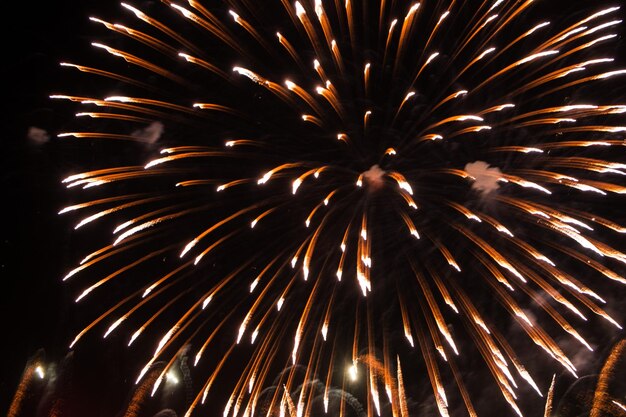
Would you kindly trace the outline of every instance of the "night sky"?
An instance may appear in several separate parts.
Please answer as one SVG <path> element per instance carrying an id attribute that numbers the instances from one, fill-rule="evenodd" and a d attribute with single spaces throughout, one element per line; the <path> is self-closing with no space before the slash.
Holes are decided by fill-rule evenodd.
<path id="1" fill-rule="evenodd" d="M 64 270 L 70 262 L 68 224 L 56 214 L 64 199 L 60 179 L 72 167 L 70 161 L 72 151 L 60 147 L 54 138 L 41 143 L 31 141 L 26 137 L 30 128 L 37 127 L 53 135 L 64 128 L 72 118 L 73 111 L 68 107 L 58 106 L 49 99 L 50 94 L 70 81 L 57 64 L 65 57 L 75 56 L 89 44 L 87 15 L 96 1 L 64 0 L 37 4 L 16 3 L 17 11 L 11 13 L 4 26 L 7 59 L 5 63 L 6 85 L 2 116 L 4 127 L 2 161 L 2 187 L 5 192 L 2 229 L 2 247 L 0 254 L 3 286 L 0 305 L 3 331 L 3 358 L 0 374 L 0 409 L 3 413 L 7 409 L 28 360 L 43 353 L 44 363 L 59 363 L 66 356 L 68 343 L 75 326 L 71 299 L 59 281 Z M 118 392 L 113 399 L 98 395 L 85 395 L 85 402 L 101 398 L 99 406 L 106 410 L 106 402 L 117 403 L 121 400 Z M 102 415 L 112 415 L 108 409 Z M 97 368 L 103 364 L 93 363 Z M 94 387 L 85 388 L 85 393 Z"/>
<path id="2" fill-rule="evenodd" d="M 71 128 L 75 108 L 67 103 L 49 100 L 50 93 L 80 91 L 81 85 L 72 85 L 74 72 L 59 68 L 58 62 L 67 59 L 77 61 L 94 39 L 94 26 L 86 17 L 105 8 L 100 0 L 59 0 L 40 4 L 17 2 L 18 12 L 6 13 L 5 44 L 9 49 L 3 53 L 9 74 L 4 76 L 9 95 L 3 94 L 2 184 L 3 206 L 2 246 L 0 250 L 0 267 L 2 283 L 0 294 L 0 320 L 2 324 L 3 360 L 0 366 L 0 413 L 7 409 L 27 362 L 41 356 L 43 363 L 55 363 L 63 395 L 72 402 L 64 415 L 98 417 L 117 416 L 132 394 L 132 379 L 136 374 L 138 352 L 127 349 L 121 337 L 114 337 L 104 343 L 89 337 L 70 354 L 68 346 L 74 335 L 89 320 L 79 316 L 90 310 L 76 308 L 73 301 L 77 288 L 69 289 L 61 283 L 61 278 L 84 253 L 79 246 L 81 242 L 72 232 L 72 218 L 58 216 L 56 212 L 71 200 L 60 182 L 68 173 L 77 172 L 97 160 L 99 149 L 95 144 L 91 153 L 54 137 L 40 144 L 27 139 L 28 128 L 37 127 L 52 135 Z M 151 406 L 152 412 L 179 405 L 185 393 L 179 387 L 171 389 Z M 613 332 L 597 336 L 593 341 L 599 344 L 598 357 L 605 357 L 614 343 L 619 340 L 619 333 Z M 613 311 L 624 313 L 623 297 L 626 293 L 622 287 L 608 297 L 618 302 Z M 33 399 L 44 395 L 43 386 L 34 388 Z M 114 1 L 108 12 L 114 15 L 122 10 Z M 602 363 L 596 358 L 589 371 L 597 372 Z M 626 50 L 622 34 L 616 44 L 619 51 Z M 586 1 L 555 2 L 556 10 L 564 6 L 560 3 L 582 4 Z M 20 417 L 35 415 L 36 401 L 32 401 L 30 413 Z M 609 212 L 620 212 L 621 201 Z M 622 240 L 616 246 L 625 249 Z M 532 410 L 542 409 L 538 403 Z M 547 376 L 554 368 L 545 371 Z M 621 53 L 621 63 L 626 61 Z"/>

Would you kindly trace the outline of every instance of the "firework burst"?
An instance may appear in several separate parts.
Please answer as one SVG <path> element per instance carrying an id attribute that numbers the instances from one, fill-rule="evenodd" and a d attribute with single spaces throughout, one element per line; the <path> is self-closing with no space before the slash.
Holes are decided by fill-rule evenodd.
<path id="1" fill-rule="evenodd" d="M 103 144 L 121 163 L 101 165 L 63 180 L 69 188 L 81 188 L 81 200 L 60 211 L 84 214 L 75 228 L 113 227 L 113 239 L 90 253 L 64 279 L 82 283 L 76 302 L 105 298 L 109 288 L 123 288 L 125 293 L 75 336 L 72 347 L 88 332 L 127 332 L 130 344 L 158 340 L 137 378 L 139 382 L 157 360 L 168 363 L 152 387 L 155 392 L 178 357 L 187 351 L 207 377 L 189 405 L 188 415 L 200 410 L 207 397 L 228 386 L 223 416 L 253 416 L 265 383 L 291 364 L 306 367 L 305 381 L 318 374 L 327 388 L 344 385 L 346 363 L 363 375 L 367 390 L 366 413 L 380 412 L 384 401 L 391 415 L 408 417 L 407 390 L 417 375 L 427 375 L 440 416 L 461 405 L 470 416 L 478 414 L 463 374 L 464 356 L 478 357 L 510 408 L 521 415 L 518 393 L 524 383 L 541 394 L 550 382 L 536 383 L 515 350 L 524 345 L 506 338 L 507 328 L 513 323 L 535 347 L 575 376 L 577 368 L 555 338 L 565 335 L 591 351 L 580 329 L 595 315 L 621 330 L 618 320 L 603 309 L 604 299 L 595 288 L 626 283 L 621 274 L 626 259 L 617 236 L 626 229 L 611 219 L 611 207 L 625 191 L 623 153 L 626 106 L 607 98 L 626 71 L 615 67 L 609 52 L 619 23 L 619 7 L 607 7 L 550 22 L 545 6 L 531 0 L 465 1 L 274 1 L 262 7 L 248 0 L 227 0 L 211 6 L 190 0 L 185 4 L 165 0 L 145 10 L 122 2 L 125 24 L 92 17 L 114 43 L 93 42 L 100 55 L 97 65 L 62 63 L 87 78 L 98 92 L 53 96 L 80 103 L 82 128 L 58 135 Z M 290 406 L 297 416 L 309 414 L 311 396 L 303 388 Z M 137 165 L 139 144 L 158 146 L 161 154 Z M 289 393 L 303 382 L 286 372 L 276 384 Z"/>

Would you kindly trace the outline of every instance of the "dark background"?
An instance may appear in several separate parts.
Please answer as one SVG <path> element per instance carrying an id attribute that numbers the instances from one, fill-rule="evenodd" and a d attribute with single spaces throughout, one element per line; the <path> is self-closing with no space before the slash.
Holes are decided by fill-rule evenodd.
<path id="1" fill-rule="evenodd" d="M 82 415 L 113 416 L 128 398 L 131 384 L 127 379 L 126 365 L 134 358 L 115 340 L 104 347 L 86 343 L 68 357 L 68 346 L 77 329 L 85 321 L 76 319 L 72 298 L 59 281 L 79 256 L 71 244 L 71 222 L 56 214 L 67 199 L 59 181 L 80 162 L 84 155 L 74 154 L 71 146 L 59 146 L 55 139 L 43 144 L 34 144 L 26 139 L 28 128 L 35 125 L 53 134 L 71 123 L 72 107 L 49 100 L 49 94 L 70 90 L 72 72 L 59 69 L 58 63 L 64 59 L 78 56 L 92 41 L 93 26 L 87 18 L 91 12 L 106 7 L 101 0 L 62 0 L 35 3 L 16 2 L 17 11 L 5 14 L 3 64 L 8 74 L 4 78 L 3 110 L 2 157 L 2 246 L 0 250 L 0 274 L 2 285 L 0 293 L 0 317 L 3 358 L 0 365 L 0 413 L 7 409 L 28 359 L 40 354 L 53 363 L 71 362 L 74 397 L 78 403 L 76 409 L 90 412 Z M 585 1 L 551 2 L 555 9 L 572 8 Z M 114 10 L 121 10 L 116 2 L 112 2 Z M 90 355 L 96 348 L 99 355 Z M 620 38 L 620 50 L 624 49 Z"/>
<path id="2" fill-rule="evenodd" d="M 0 250 L 0 273 L 2 284 L 0 295 L 0 322 L 2 326 L 2 360 L 0 364 L 0 414 L 6 411 L 28 360 L 45 352 L 43 363 L 60 362 L 67 355 L 69 342 L 76 329 L 71 300 L 60 281 L 74 254 L 69 251 L 69 224 L 56 214 L 64 199 L 60 179 L 71 169 L 67 161 L 73 158 L 71 149 L 61 150 L 53 137 L 47 143 L 37 144 L 27 139 L 28 128 L 35 126 L 44 129 L 52 136 L 72 120 L 72 109 L 49 100 L 49 95 L 69 86 L 68 74 L 59 67 L 60 61 L 77 55 L 88 46 L 91 38 L 88 33 L 91 25 L 87 18 L 98 2 L 89 0 L 61 0 L 31 3 L 17 2 L 3 20 L 4 48 L 3 69 L 4 75 L 2 123 L 2 198 L 4 208 L 2 218 L 2 246 Z M 102 390 L 95 396 L 98 386 L 84 387 L 85 399 L 106 410 L 105 404 L 120 404 L 121 390 L 111 389 L 112 398 Z M 95 360 L 91 371 L 101 376 L 97 379 L 113 381 L 106 373 L 117 372 L 111 361 Z"/>

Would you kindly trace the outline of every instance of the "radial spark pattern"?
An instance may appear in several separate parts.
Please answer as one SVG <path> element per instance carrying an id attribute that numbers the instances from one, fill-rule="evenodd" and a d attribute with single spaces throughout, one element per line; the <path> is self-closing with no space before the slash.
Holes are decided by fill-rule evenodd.
<path id="1" fill-rule="evenodd" d="M 122 294 L 76 336 L 72 346 L 89 332 L 128 333 L 129 344 L 156 342 L 139 375 L 139 381 L 156 361 L 168 362 L 153 387 L 156 391 L 178 357 L 189 354 L 206 377 L 187 411 L 200 414 L 206 398 L 227 388 L 223 416 L 252 416 L 267 383 L 282 374 L 270 409 L 308 416 L 312 397 L 305 387 L 292 397 L 293 389 L 318 374 L 327 388 L 346 385 L 351 374 L 367 386 L 366 413 L 409 417 L 411 390 L 422 377 L 430 382 L 434 404 L 442 417 L 461 407 L 472 416 L 477 413 L 464 371 L 479 362 L 512 410 L 521 415 L 519 389 L 546 392 L 550 381 L 534 381 L 518 350 L 532 347 L 575 376 L 577 368 L 559 341 L 571 339 L 584 349 L 593 349 L 583 336 L 587 319 L 621 327 L 606 310 L 599 289 L 619 287 L 626 257 L 619 249 L 625 228 L 616 222 L 614 206 L 624 192 L 624 115 L 626 107 L 612 99 L 626 71 L 616 66 L 611 55 L 620 21 L 618 6 L 550 17 L 553 2 L 427 0 L 420 4 L 389 0 L 272 2 L 237 0 L 178 3 L 165 0 L 144 10 L 122 3 L 124 25 L 92 17 L 110 43 L 92 43 L 100 54 L 97 65 L 62 63 L 92 81 L 82 94 L 53 96 L 81 104 L 80 129 L 59 135 L 100 145 L 106 154 L 93 169 L 64 179 L 69 188 L 82 188 L 80 200 L 61 211 L 84 214 L 75 227 L 88 230 L 90 241 L 103 236 L 96 223 L 115 229 L 109 245 L 94 250 L 64 278 L 84 285 L 75 301 L 97 303 L 109 293 Z M 294 364 L 306 367 L 304 378 L 280 370 Z M 157 148 L 161 154 L 138 164 L 138 160 Z M 519 337 L 508 337 L 514 326 Z"/>

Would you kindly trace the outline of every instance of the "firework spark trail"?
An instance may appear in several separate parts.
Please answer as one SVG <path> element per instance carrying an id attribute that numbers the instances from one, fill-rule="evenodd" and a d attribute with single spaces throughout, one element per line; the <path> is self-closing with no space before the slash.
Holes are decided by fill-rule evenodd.
<path id="1" fill-rule="evenodd" d="M 515 372 L 541 395 L 541 391 L 502 332 L 502 320 L 488 315 L 475 293 L 466 289 L 460 277 L 471 276 L 533 343 L 575 376 L 576 368 L 554 338 L 553 326 L 592 349 L 577 327 L 591 312 L 621 329 L 618 319 L 599 306 L 606 303 L 587 273 L 624 285 L 625 253 L 609 245 L 609 233 L 624 233 L 626 227 L 593 211 L 625 193 L 626 167 L 615 154 L 623 145 L 625 105 L 571 99 L 612 85 L 626 70 L 612 67 L 613 58 L 604 56 L 619 24 L 618 7 L 594 10 L 585 17 L 554 22 L 533 19 L 534 1 L 434 2 L 278 1 L 264 9 L 242 0 L 210 9 L 192 0 L 184 6 L 165 0 L 149 14 L 123 2 L 133 24 L 116 24 L 91 17 L 100 28 L 126 39 L 120 46 L 93 42 L 94 49 L 119 61 L 104 69 L 71 63 L 60 64 L 85 76 L 115 83 L 120 94 L 105 96 L 54 94 L 85 109 L 76 115 L 93 128 L 61 133 L 58 137 L 123 146 L 149 140 L 128 132 L 157 121 L 185 133 L 151 161 L 95 169 L 66 177 L 63 183 L 86 194 L 85 200 L 69 205 L 59 213 L 87 213 L 75 225 L 82 230 L 111 219 L 117 220 L 113 242 L 93 251 L 64 277 L 75 282 L 95 270 L 111 270 L 91 280 L 75 301 L 90 297 L 163 258 L 179 264 L 142 281 L 77 334 L 72 346 L 89 331 L 110 320 L 105 336 L 138 320 L 130 345 L 149 328 L 162 327 L 161 337 L 138 379 L 159 359 L 167 364 L 153 385 L 153 393 L 185 346 L 200 341 L 195 363 L 213 369 L 186 414 L 203 404 L 223 369 L 236 365 L 238 374 L 223 414 L 253 416 L 265 379 L 271 379 L 274 367 L 305 362 L 308 377 L 326 368 L 325 408 L 340 359 L 351 353 L 354 372 L 362 349 L 374 362 L 377 349 L 383 346 L 383 361 L 367 373 L 367 415 L 379 414 L 386 394 L 394 416 L 408 416 L 409 373 L 399 367 L 406 345 L 420 350 L 440 415 L 448 415 L 451 386 L 442 376 L 451 372 L 469 415 L 477 415 L 455 357 L 469 354 L 462 340 L 471 340 L 507 404 L 521 416 Z M 290 415 L 309 415 L 313 387 L 303 387 L 298 398 L 290 396 L 297 379 L 293 371 L 279 382 L 286 389 L 271 402 Z M 242 341 L 252 344 L 249 362 L 239 360 Z M 219 361 L 202 357 L 208 349 L 217 349 Z M 537 314 L 527 314 L 524 303 L 534 304 Z M 293 340 L 290 353 L 281 348 L 285 340 Z M 453 324 L 462 324 L 467 334 L 451 330 Z M 588 201 L 586 210 L 568 200 Z M 393 300 L 396 305 L 379 305 L 380 300 Z M 585 265 L 585 274 L 569 265 Z M 216 341 L 232 338 L 224 347 Z"/>
<path id="2" fill-rule="evenodd" d="M 590 417 L 598 417 L 611 410 L 615 406 L 622 408 L 619 403 L 612 401 L 611 395 L 609 392 L 610 381 L 614 375 L 616 366 L 619 362 L 624 360 L 624 353 L 626 349 L 626 340 L 621 340 L 612 350 L 603 367 L 599 376 L 596 389 L 594 393 L 593 400 L 591 407 Z"/>
<path id="3" fill-rule="evenodd" d="M 550 417 L 552 414 L 552 410 L 553 404 L 552 406 L 554 390 L 556 375 L 553 375 L 553 377 L 549 388 L 544 411 L 544 417 Z"/>
<path id="4" fill-rule="evenodd" d="M 138 384 L 124 412 L 124 417 L 137 417 L 140 413 L 143 404 L 145 404 L 149 396 L 152 387 L 160 373 L 158 367 L 151 369 L 142 382 Z"/>
<path id="5" fill-rule="evenodd" d="M 28 390 L 32 389 L 33 382 L 38 378 L 43 378 L 44 376 L 42 365 L 36 362 L 28 364 L 25 369 L 7 412 L 7 417 L 18 417 L 21 413 L 22 408 L 27 399 Z"/>

